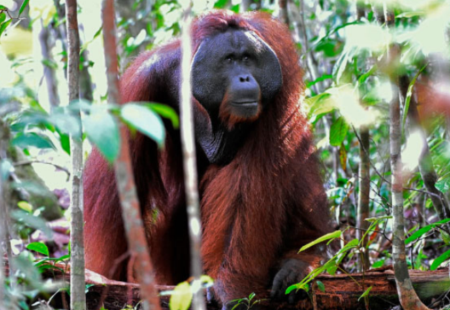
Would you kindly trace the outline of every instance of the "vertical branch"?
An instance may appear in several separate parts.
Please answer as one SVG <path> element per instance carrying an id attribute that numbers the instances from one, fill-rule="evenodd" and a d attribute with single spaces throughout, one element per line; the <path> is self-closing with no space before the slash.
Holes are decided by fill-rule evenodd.
<path id="1" fill-rule="evenodd" d="M 180 106 L 182 143 L 183 153 L 184 181 L 185 185 L 190 243 L 191 263 L 191 272 L 194 278 L 192 285 L 193 291 L 193 309 L 200 310 L 206 309 L 201 288 L 200 276 L 202 275 L 202 265 L 200 252 L 202 227 L 201 226 L 198 187 L 198 181 L 194 132 L 192 103 L 191 80 L 191 69 L 192 43 L 190 30 L 191 20 L 191 4 L 190 2 L 184 12 L 181 42 L 182 46 L 181 73 L 181 85 L 180 94 L 181 102 Z"/>
<path id="2" fill-rule="evenodd" d="M 288 0 L 279 0 L 279 11 L 278 18 L 280 21 L 288 26 L 289 26 L 288 7 L 287 9 Z"/>
<path id="3" fill-rule="evenodd" d="M 43 70 L 46 83 L 49 100 L 51 108 L 58 107 L 60 102 L 57 90 L 57 84 L 58 82 L 55 75 L 55 70 L 51 67 L 44 64 L 44 68 Z M 40 23 L 40 27 L 39 40 L 41 47 L 41 52 L 43 60 L 53 61 L 53 58 L 51 54 L 51 48 L 49 43 L 50 31 L 50 26 L 44 27 L 42 17 L 38 22 Z"/>
<path id="4" fill-rule="evenodd" d="M 0 173 L 0 309 L 6 309 L 5 304 L 5 296 L 6 298 L 5 289 L 5 280 L 4 253 L 5 255 L 4 248 L 6 251 L 6 247 L 3 246 L 10 241 L 6 239 L 7 220 L 7 214 L 6 210 L 7 206 L 4 197 L 4 182 L 3 177 Z M 7 134 L 2 121 L 0 119 L 0 159 L 4 158 L 2 155 L 6 154 L 6 149 L 5 142 Z"/>
<path id="5" fill-rule="evenodd" d="M 370 137 L 368 128 L 365 126 L 360 127 L 360 155 L 359 178 L 358 209 L 357 207 L 357 238 L 361 239 L 365 232 L 368 228 L 369 224 L 365 219 L 369 217 L 370 185 Z M 370 266 L 368 251 L 365 249 L 359 258 L 359 264 L 358 268 L 361 272 L 367 270 Z M 363 242 L 363 246 L 367 246 L 367 235 Z"/>
<path id="6" fill-rule="evenodd" d="M 394 219 L 393 228 L 393 251 L 394 269 L 396 284 L 400 302 L 404 309 L 428 309 L 419 299 L 414 289 L 410 278 L 406 261 L 405 242 L 405 222 L 404 217 L 403 194 L 402 162 L 401 153 L 401 140 L 402 134 L 401 125 L 400 102 L 399 94 L 392 99 L 390 110 L 390 148 L 392 176 L 392 193 L 393 215 Z M 392 26 L 394 22 L 394 15 L 387 11 L 386 4 L 384 4 L 384 18 L 387 25 Z M 396 46 L 391 46 L 387 53 L 388 61 L 393 61 L 398 52 Z M 398 78 L 395 76 L 391 76 L 391 80 L 395 85 Z"/>
<path id="7" fill-rule="evenodd" d="M 70 236 L 71 246 L 71 262 L 70 285 L 71 289 L 70 308 L 76 310 L 86 310 L 85 285 L 84 237 L 83 234 L 83 200 L 82 177 L 83 156 L 81 132 L 79 136 L 71 136 L 72 173 L 71 174 L 72 182 L 71 205 L 71 232 Z M 77 0 L 66 0 L 66 10 L 68 42 L 68 74 L 67 72 L 69 95 L 69 102 L 79 99 L 79 58 L 80 46 L 77 15 Z M 80 120 L 80 114 L 78 111 L 76 117 Z"/>
<path id="8" fill-rule="evenodd" d="M 359 178 L 358 209 L 357 207 L 357 237 L 360 241 L 363 235 L 364 237 L 364 232 L 369 228 L 369 224 L 366 220 L 369 216 L 370 188 L 370 136 L 368 126 L 361 126 L 360 131 L 360 155 Z M 366 247 L 368 238 L 366 236 L 365 240 L 361 240 L 365 250 L 360 252 L 358 268 L 360 272 L 368 270 L 370 266 L 369 255 Z M 361 20 L 365 15 L 364 7 L 359 1 L 357 4 L 357 19 Z"/>
<path id="9" fill-rule="evenodd" d="M 141 296 L 144 297 L 143 303 L 144 309 L 160 309 L 159 299 L 154 285 L 155 281 L 153 269 L 150 259 L 148 246 L 144 231 L 136 189 L 133 176 L 129 147 L 127 129 L 121 123 L 121 150 L 119 156 L 114 165 L 115 173 L 122 209 L 122 214 L 130 252 L 132 259 L 135 263 L 136 272 L 135 273 L 140 284 Z M 103 34 L 106 67 L 107 71 L 108 93 L 108 101 L 111 103 L 120 103 L 121 101 L 119 90 L 118 75 L 118 63 L 116 47 L 116 37 L 114 5 L 114 0 L 104 0 L 102 6 Z"/>

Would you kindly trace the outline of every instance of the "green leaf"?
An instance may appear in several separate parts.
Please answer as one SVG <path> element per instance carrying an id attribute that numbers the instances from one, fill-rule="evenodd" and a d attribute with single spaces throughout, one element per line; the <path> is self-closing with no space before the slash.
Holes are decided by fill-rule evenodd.
<path id="1" fill-rule="evenodd" d="M 372 286 L 370 286 L 358 299 L 358 301 L 362 298 L 366 297 L 366 295 L 367 297 L 372 288 Z"/>
<path id="2" fill-rule="evenodd" d="M 172 126 L 176 129 L 179 128 L 179 119 L 177 114 L 174 109 L 166 105 L 154 103 L 153 103 L 145 105 L 147 106 L 152 110 L 161 116 L 168 119 L 172 122 Z"/>
<path id="3" fill-rule="evenodd" d="M 385 261 L 384 257 L 383 259 L 381 259 L 377 261 L 372 264 L 372 268 L 380 268 L 384 266 Z"/>
<path id="4" fill-rule="evenodd" d="M 33 208 L 31 204 L 25 201 L 19 201 L 17 204 L 19 208 L 29 213 L 32 213 L 33 212 Z"/>
<path id="5" fill-rule="evenodd" d="M 316 96 L 309 98 L 308 97 L 305 101 L 305 106 L 310 107 L 307 115 L 308 119 L 309 119 L 313 122 L 319 119 L 321 115 L 328 113 L 329 113 L 335 109 L 334 102 L 331 100 L 326 100 L 332 95 L 328 93 L 323 93 Z"/>
<path id="6" fill-rule="evenodd" d="M 236 13 L 239 13 L 240 9 L 240 4 L 236 4 L 236 5 L 231 6 L 230 10 Z"/>
<path id="7" fill-rule="evenodd" d="M 450 250 L 448 250 L 434 260 L 430 267 L 431 270 L 435 270 L 445 261 L 450 258 Z"/>
<path id="8" fill-rule="evenodd" d="M 0 10 L 8 10 L 6 6 L 2 5 L 0 5 Z"/>
<path id="9" fill-rule="evenodd" d="M 189 309 L 192 299 L 192 294 L 190 286 L 188 282 L 184 281 L 184 282 L 179 283 L 175 288 L 171 297 L 170 296 L 169 306 L 171 310 L 185 310 Z"/>
<path id="10" fill-rule="evenodd" d="M 332 232 L 325 235 L 303 246 L 299 251 L 300 252 L 301 252 L 317 244 L 330 239 L 340 238 L 342 233 L 342 231 L 338 230 L 333 232 Z"/>
<path id="11" fill-rule="evenodd" d="M 46 256 L 49 256 L 49 251 L 47 245 L 41 242 L 34 242 L 29 244 L 25 247 L 29 250 L 31 250 L 37 252 Z"/>
<path id="12" fill-rule="evenodd" d="M 317 286 L 320 291 L 325 292 L 325 287 L 323 283 L 324 282 L 318 281 L 316 281 Z"/>
<path id="13" fill-rule="evenodd" d="M 31 146 L 38 148 L 44 149 L 47 148 L 51 148 L 55 149 L 55 147 L 49 138 L 43 136 L 37 133 L 31 132 L 30 133 L 18 134 L 11 142 L 12 145 L 22 148 L 27 148 Z"/>
<path id="14" fill-rule="evenodd" d="M 214 7 L 216 9 L 221 9 L 225 8 L 226 4 L 227 6 L 228 0 L 219 0 L 215 2 Z"/>
<path id="15" fill-rule="evenodd" d="M 138 130 L 152 139 L 156 142 L 161 146 L 163 145 L 165 138 L 165 130 L 164 125 L 161 119 L 154 111 L 143 105 L 131 103 L 123 106 L 120 112 L 121 118 L 130 126 Z"/>
<path id="16" fill-rule="evenodd" d="M 83 118 L 83 126 L 88 138 L 98 149 L 111 164 L 118 156 L 120 149 L 120 134 L 118 125 L 114 117 L 105 110 L 99 110 Z"/>
<path id="17" fill-rule="evenodd" d="M 9 19 L 9 20 L 1 24 L 0 25 L 0 37 L 2 34 L 5 30 L 11 23 L 12 21 L 12 19 Z"/>
<path id="18" fill-rule="evenodd" d="M 339 146 L 344 140 L 348 132 L 349 126 L 343 117 L 342 116 L 332 123 L 330 130 L 330 145 L 335 146 Z"/>
<path id="19" fill-rule="evenodd" d="M 344 254 L 348 251 L 358 246 L 359 244 L 359 240 L 357 239 L 352 239 L 351 241 L 346 244 L 343 248 L 339 250 L 337 254 Z"/>
<path id="20" fill-rule="evenodd" d="M 333 77 L 334 76 L 327 74 L 325 74 L 320 77 L 319 77 L 313 81 L 309 82 L 306 83 L 306 87 L 309 88 L 317 83 L 328 79 L 332 79 Z"/>
<path id="21" fill-rule="evenodd" d="M 393 218 L 393 216 L 388 215 L 386 216 L 375 217 L 367 218 L 364 220 L 370 222 L 375 222 L 377 223 L 381 221 L 388 220 Z"/>
<path id="22" fill-rule="evenodd" d="M 327 272 L 331 275 L 335 275 L 338 268 L 336 265 L 332 265 L 334 266 L 330 266 L 327 268 Z"/>
<path id="23" fill-rule="evenodd" d="M 19 10 L 18 17 L 20 17 L 20 16 L 28 4 L 29 2 L 29 0 L 24 0 Z"/>
<path id="24" fill-rule="evenodd" d="M 359 77 L 358 82 L 360 84 L 364 84 L 368 78 L 374 74 L 377 70 L 377 68 L 375 65 L 371 67 L 367 72 L 363 74 Z"/>
<path id="25" fill-rule="evenodd" d="M 285 294 L 287 295 L 294 290 L 298 289 L 297 288 L 297 284 L 294 284 L 290 286 L 286 289 Z"/>
<path id="26" fill-rule="evenodd" d="M 287 288 L 285 292 L 285 295 L 287 295 L 294 290 L 298 290 L 297 291 L 301 289 L 307 292 L 309 292 L 309 286 L 307 282 L 303 282 L 302 280 L 302 282 L 292 285 Z"/>
<path id="27" fill-rule="evenodd" d="M 421 228 L 415 232 L 409 237 L 405 240 L 405 244 L 407 244 L 418 239 L 435 227 L 440 225 L 445 224 L 450 222 L 450 218 L 448 218 L 443 220 L 442 220 L 428 225 Z"/>
<path id="28" fill-rule="evenodd" d="M 397 19 L 400 18 L 409 18 L 419 16 L 424 16 L 428 14 L 424 11 L 419 11 L 421 10 L 417 11 L 405 12 L 394 17 Z"/>
<path id="29" fill-rule="evenodd" d="M 6 18 L 6 14 L 3 12 L 1 13 L 0 14 L 0 24 L 4 22 Z"/>

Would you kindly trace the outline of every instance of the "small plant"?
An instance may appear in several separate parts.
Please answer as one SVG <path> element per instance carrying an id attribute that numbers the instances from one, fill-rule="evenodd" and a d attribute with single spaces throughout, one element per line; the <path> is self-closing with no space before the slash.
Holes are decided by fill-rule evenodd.
<path id="1" fill-rule="evenodd" d="M 252 308 L 255 305 L 261 302 L 267 300 L 265 299 L 255 299 L 254 301 L 254 297 L 257 295 L 255 293 L 251 293 L 248 297 L 239 299 L 236 299 L 229 302 L 231 303 L 235 303 L 235 304 L 232 309 L 233 310 L 235 310 L 238 306 L 242 304 L 246 306 L 247 308 L 247 310 Z"/>

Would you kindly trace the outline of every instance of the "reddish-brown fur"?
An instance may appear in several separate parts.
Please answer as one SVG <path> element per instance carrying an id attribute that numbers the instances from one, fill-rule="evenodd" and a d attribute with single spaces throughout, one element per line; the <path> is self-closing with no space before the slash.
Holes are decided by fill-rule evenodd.
<path id="1" fill-rule="evenodd" d="M 271 280 L 285 258 L 298 258 L 313 265 L 319 258 L 313 253 L 298 255 L 297 251 L 304 244 L 328 232 L 328 213 L 325 196 L 314 157 L 309 126 L 299 107 L 299 100 L 304 88 L 296 52 L 287 29 L 264 14 L 237 15 L 223 12 L 214 12 L 197 19 L 193 26 L 194 52 L 203 39 L 213 34 L 218 29 L 234 25 L 255 31 L 275 52 L 282 68 L 283 86 L 273 102 L 261 112 L 244 143 L 230 163 L 224 166 L 210 164 L 203 156 L 198 157 L 203 234 L 202 255 L 205 273 L 216 279 L 216 292 L 222 302 L 247 296 L 252 292 L 261 293 L 271 286 Z M 167 126 L 167 139 L 164 150 L 159 152 L 154 142 L 139 134 L 130 141 L 137 188 L 147 232 L 152 259 L 159 284 L 173 284 L 188 278 L 189 256 L 179 131 Z M 86 264 L 89 269 L 116 279 L 125 279 L 125 263 L 115 263 L 116 259 L 127 251 L 127 247 L 113 172 L 95 150 L 88 160 L 85 175 Z M 121 79 L 121 90 L 124 101 L 158 101 L 175 105 L 164 90 L 173 74 L 174 59 L 179 62 L 179 40 L 139 56 Z M 154 55 L 163 58 L 151 76 L 145 69 Z M 196 117 L 207 117 L 206 111 L 194 100 Z M 155 221 L 155 206 L 159 211 Z"/>

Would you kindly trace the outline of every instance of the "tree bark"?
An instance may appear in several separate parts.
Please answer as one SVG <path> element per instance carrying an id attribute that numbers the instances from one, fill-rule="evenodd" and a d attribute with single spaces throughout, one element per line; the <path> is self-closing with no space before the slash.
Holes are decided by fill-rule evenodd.
<path id="1" fill-rule="evenodd" d="M 71 261 L 72 271 L 70 281 L 71 294 L 70 295 L 70 308 L 76 310 L 82 310 L 86 309 L 85 285 L 85 278 L 84 271 L 85 267 L 84 254 L 84 233 L 83 227 L 84 225 L 83 212 L 82 172 L 83 160 L 82 139 L 81 132 L 79 136 L 72 135 L 70 140 L 71 144 L 72 167 L 71 180 L 72 184 L 71 201 L 71 232 L 70 236 L 71 244 Z M 68 69 L 67 74 L 69 94 L 69 103 L 75 100 L 79 99 L 79 61 L 80 43 L 78 27 L 77 10 L 77 0 L 66 0 L 66 10 L 68 42 Z M 76 117 L 81 121 L 80 112 L 76 112 Z"/>
<path id="2" fill-rule="evenodd" d="M 420 300 L 415 291 L 409 276 L 405 248 L 405 225 L 403 199 L 403 189 L 402 166 L 401 149 L 402 139 L 400 104 L 400 97 L 397 91 L 393 89 L 394 96 L 390 106 L 390 158 L 392 174 L 391 191 L 392 189 L 393 221 L 393 253 L 394 267 L 397 290 L 401 305 L 405 309 L 428 309 Z M 385 3 L 383 10 L 385 23 L 390 27 L 394 26 L 395 18 L 393 13 L 388 11 Z M 400 53 L 397 46 L 394 45 L 389 48 L 387 55 L 387 61 L 393 63 Z M 394 85 L 398 85 L 398 76 L 390 76 L 391 80 Z"/>
<path id="3" fill-rule="evenodd" d="M 136 276 L 141 286 L 144 309 L 160 309 L 159 302 L 155 285 L 155 279 L 152 265 L 150 259 L 148 246 L 144 231 L 136 189 L 133 177 L 127 131 L 122 123 L 120 132 L 121 134 L 121 148 L 119 156 L 114 165 L 115 175 L 121 203 L 122 207 L 122 213 L 131 257 L 136 263 Z M 121 101 L 119 90 L 118 75 L 118 63 L 116 47 L 115 11 L 113 0 L 104 0 L 102 4 L 103 35 L 108 87 L 108 102 L 113 103 L 120 103 Z"/>
<path id="4" fill-rule="evenodd" d="M 181 101 L 180 105 L 181 123 L 181 136 L 183 155 L 184 178 L 189 230 L 191 263 L 191 273 L 195 280 L 191 284 L 193 292 L 192 308 L 198 310 L 204 310 L 205 306 L 200 279 L 203 270 L 200 251 L 201 247 L 201 236 L 202 232 L 199 202 L 197 168 L 195 144 L 191 84 L 191 71 L 192 43 L 190 30 L 191 22 L 191 15 L 190 4 L 184 11 L 182 34 L 181 84 L 180 95 Z"/>
<path id="5" fill-rule="evenodd" d="M 371 310 L 383 310 L 391 308 L 399 304 L 396 287 L 394 271 L 390 268 L 369 271 L 364 274 L 358 273 L 347 275 L 343 274 L 333 275 L 320 275 L 315 279 L 323 283 L 326 291 L 321 291 L 315 282 L 311 288 L 309 298 L 300 301 L 293 305 L 284 302 L 270 301 L 269 305 L 270 309 L 285 309 L 324 310 L 337 309 L 342 310 L 365 309 L 364 301 L 359 298 L 364 291 L 363 284 L 366 288 L 372 286 L 369 296 L 369 305 Z M 87 296 L 88 309 L 95 309 L 103 299 L 103 306 L 109 310 L 117 310 L 122 309 L 127 305 L 135 306 L 140 300 L 142 295 L 139 290 L 139 285 L 111 280 L 86 269 L 86 284 L 94 284 L 89 289 Z M 411 270 L 411 281 L 419 296 L 425 301 L 429 302 L 446 293 L 450 284 L 450 279 L 448 275 L 449 269 L 441 269 L 434 271 L 427 271 Z M 60 263 L 56 266 L 66 271 L 50 270 L 44 273 L 44 278 L 49 277 L 63 279 L 68 279 L 70 271 L 66 265 Z M 169 309 L 169 296 L 165 293 L 159 300 L 162 309 Z M 173 291 L 174 286 L 156 286 L 159 293 Z M 53 307 L 59 308 L 62 301 L 58 298 L 54 298 Z M 212 310 L 221 309 L 215 304 L 208 304 L 207 309 Z M 267 298 L 271 292 L 267 291 L 266 295 L 258 298 Z M 107 291 L 105 299 L 100 298 Z"/>
<path id="6" fill-rule="evenodd" d="M 369 142 L 370 137 L 368 128 L 364 126 L 360 130 L 360 154 L 359 177 L 358 209 L 357 210 L 357 237 L 360 241 L 371 224 L 365 220 L 369 217 L 370 187 L 370 140 Z M 366 236 L 362 242 L 364 250 L 360 251 L 358 269 L 361 272 L 369 269 L 370 265 L 367 244 L 368 237 Z"/>

